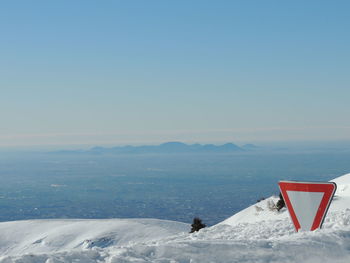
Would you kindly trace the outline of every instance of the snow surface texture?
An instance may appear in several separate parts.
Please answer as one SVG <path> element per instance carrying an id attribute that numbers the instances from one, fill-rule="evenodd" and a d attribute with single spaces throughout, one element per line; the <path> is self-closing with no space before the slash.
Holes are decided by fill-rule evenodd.
<path id="1" fill-rule="evenodd" d="M 70 262 L 160 262 L 164 263 L 227 262 L 255 262 L 259 263 L 276 262 L 292 262 L 315 263 L 321 262 L 350 263 L 350 173 L 333 180 L 338 186 L 336 194 L 322 228 L 313 232 L 302 232 L 296 233 L 285 208 L 278 212 L 271 209 L 272 205 L 277 202 L 278 197 L 271 197 L 243 210 L 219 224 L 212 227 L 203 229 L 196 233 L 189 234 L 190 226 L 183 223 L 151 219 L 109 220 L 37 220 L 0 223 L 0 262 L 40 262 L 47 263 Z"/>

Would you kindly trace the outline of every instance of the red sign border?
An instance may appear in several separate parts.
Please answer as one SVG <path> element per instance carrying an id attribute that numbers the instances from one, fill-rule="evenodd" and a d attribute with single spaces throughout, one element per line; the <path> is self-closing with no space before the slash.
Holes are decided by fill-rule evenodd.
<path id="1" fill-rule="evenodd" d="M 308 182 L 286 181 L 279 181 L 279 187 L 292 220 L 297 233 L 301 227 L 289 198 L 287 192 L 288 191 L 314 192 L 323 192 L 324 194 L 312 225 L 311 230 L 312 231 L 318 228 L 321 228 L 331 202 L 336 191 L 337 187 L 336 183 L 332 182 Z"/>

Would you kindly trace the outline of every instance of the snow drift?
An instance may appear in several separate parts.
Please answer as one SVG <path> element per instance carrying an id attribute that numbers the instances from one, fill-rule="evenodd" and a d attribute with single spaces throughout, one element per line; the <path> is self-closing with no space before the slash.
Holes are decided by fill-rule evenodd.
<path id="1" fill-rule="evenodd" d="M 269 209 L 271 202 L 276 202 L 278 197 L 271 197 L 245 209 L 215 226 L 203 229 L 196 233 L 189 234 L 190 226 L 183 223 L 168 221 L 147 219 L 121 220 L 117 219 L 109 220 L 35 220 L 0 223 L 0 262 L 111 262 L 230 262 L 322 262 L 350 262 L 350 173 L 332 180 L 337 183 L 337 192 L 328 212 L 322 228 L 313 232 L 302 232 L 296 233 L 285 208 L 278 212 Z"/>

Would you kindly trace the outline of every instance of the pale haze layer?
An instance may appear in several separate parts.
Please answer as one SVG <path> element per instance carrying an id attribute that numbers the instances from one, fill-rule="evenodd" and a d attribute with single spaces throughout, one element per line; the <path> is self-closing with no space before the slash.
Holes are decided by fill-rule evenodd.
<path id="1" fill-rule="evenodd" d="M 177 140 L 187 142 L 239 142 L 313 140 L 350 140 L 349 107 L 350 61 L 350 19 L 348 12 L 350 5 L 348 1 L 295 1 L 291 2 L 267 1 L 42 1 L 10 1 L 2 4 L 0 11 L 0 90 L 0 147 L 42 145 L 154 143 Z"/>

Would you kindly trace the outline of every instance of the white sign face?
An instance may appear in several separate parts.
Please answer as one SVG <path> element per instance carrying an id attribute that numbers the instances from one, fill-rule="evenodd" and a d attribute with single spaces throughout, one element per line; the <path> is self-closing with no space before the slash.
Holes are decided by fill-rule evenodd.
<path id="1" fill-rule="evenodd" d="M 322 199 L 325 193 L 315 192 L 311 192 L 291 191 L 287 191 L 288 196 L 300 225 L 300 230 L 309 231 L 311 228 L 315 219 L 316 215 Z"/>

